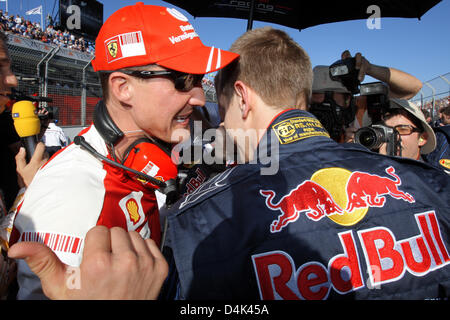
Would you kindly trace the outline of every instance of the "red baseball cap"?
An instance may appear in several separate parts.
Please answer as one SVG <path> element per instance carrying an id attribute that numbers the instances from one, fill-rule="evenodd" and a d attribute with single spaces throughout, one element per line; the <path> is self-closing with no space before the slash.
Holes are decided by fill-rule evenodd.
<path id="1" fill-rule="evenodd" d="M 95 58 L 92 62 L 93 67 L 95 71 L 111 71 L 129 67 L 157 64 L 166 68 L 186 73 L 203 74 L 216 71 L 224 67 L 238 57 L 238 54 L 212 47 L 205 46 L 186 17 L 176 9 L 144 4 L 143 2 L 139 2 L 134 5 L 124 7 L 115 12 L 106 20 L 97 36 Z"/>

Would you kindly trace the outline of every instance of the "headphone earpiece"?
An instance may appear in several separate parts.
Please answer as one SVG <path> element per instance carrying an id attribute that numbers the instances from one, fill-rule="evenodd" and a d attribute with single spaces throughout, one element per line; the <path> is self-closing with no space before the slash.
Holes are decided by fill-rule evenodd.
<path id="1" fill-rule="evenodd" d="M 172 160 L 170 154 L 163 149 L 148 138 L 141 138 L 133 142 L 124 153 L 122 164 L 130 168 L 144 173 L 161 181 L 165 182 L 177 178 L 178 170 L 176 165 Z M 158 188 L 157 186 L 137 176 L 132 174 L 132 177 L 153 188 Z"/>

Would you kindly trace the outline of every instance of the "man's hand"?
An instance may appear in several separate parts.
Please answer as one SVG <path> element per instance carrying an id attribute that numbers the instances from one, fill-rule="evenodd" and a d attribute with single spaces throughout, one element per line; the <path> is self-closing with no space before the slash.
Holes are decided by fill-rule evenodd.
<path id="1" fill-rule="evenodd" d="M 354 57 L 355 59 L 355 68 L 359 71 L 358 75 L 358 79 L 361 83 L 364 79 L 366 74 L 370 74 L 370 70 L 372 65 L 370 63 L 360 52 L 356 53 Z M 341 59 L 351 58 L 352 57 L 349 51 L 345 50 L 341 55 Z"/>
<path id="2" fill-rule="evenodd" d="M 21 147 L 19 151 L 15 157 L 18 176 L 18 182 L 20 187 L 28 187 L 35 175 L 39 168 L 48 161 L 48 155 L 45 151 L 45 145 L 40 141 L 36 146 L 35 152 L 27 165 L 26 158 L 26 152 L 25 148 Z"/>
<path id="3" fill-rule="evenodd" d="M 82 262 L 79 268 L 70 267 L 62 263 L 58 258 L 47 246 L 34 242 L 21 242 L 14 245 L 9 249 L 8 254 L 10 258 L 25 260 L 32 271 L 40 278 L 44 293 L 51 299 L 156 299 L 168 272 L 168 265 L 154 241 L 149 239 L 145 240 L 135 231 L 128 232 L 121 228 L 117 227 L 109 229 L 103 226 L 96 226 L 89 231 L 86 236 Z"/>
<path id="4" fill-rule="evenodd" d="M 370 62 L 359 52 L 354 55 L 355 61 L 355 67 L 358 71 L 359 69 L 358 78 L 361 84 L 366 75 L 370 76 L 389 85 L 389 96 L 393 98 L 405 99 L 409 99 L 415 96 L 419 92 L 422 87 L 422 82 L 412 75 L 400 70 L 390 67 L 375 65 Z M 352 58 L 351 53 L 346 49 L 341 55 L 341 59 Z"/>

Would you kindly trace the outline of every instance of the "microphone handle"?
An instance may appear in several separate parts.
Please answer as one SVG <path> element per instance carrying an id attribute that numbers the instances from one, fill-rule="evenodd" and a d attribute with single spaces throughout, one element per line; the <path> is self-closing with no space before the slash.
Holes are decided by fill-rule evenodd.
<path id="1" fill-rule="evenodd" d="M 22 137 L 21 139 L 24 146 L 26 150 L 26 157 L 27 163 L 30 161 L 35 151 L 38 140 L 37 135 L 32 135 L 34 136 Z"/>

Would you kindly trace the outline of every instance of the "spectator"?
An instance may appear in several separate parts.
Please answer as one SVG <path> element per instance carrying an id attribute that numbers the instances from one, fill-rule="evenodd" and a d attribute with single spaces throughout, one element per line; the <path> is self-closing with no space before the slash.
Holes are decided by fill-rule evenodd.
<path id="1" fill-rule="evenodd" d="M 1 28 L 5 31 L 28 38 L 32 39 L 39 40 L 45 43 L 52 43 L 56 45 L 60 45 L 64 47 L 67 47 L 65 40 L 72 39 L 72 43 L 74 43 L 76 38 L 73 34 L 68 33 L 66 29 L 64 33 L 60 30 L 57 30 L 51 25 L 48 26 L 44 32 L 39 23 L 33 23 L 28 20 L 26 20 L 18 15 L 9 17 L 1 15 L 1 19 L 0 24 Z M 86 51 L 84 43 L 84 37 L 79 37 L 82 45 L 78 46 L 73 46 L 71 49 L 81 51 Z M 89 53 L 93 53 L 91 49 Z"/>
<path id="2" fill-rule="evenodd" d="M 445 106 L 447 107 L 443 107 L 440 111 L 441 115 L 440 120 L 441 118 L 441 125 L 446 126 L 446 125 L 450 125 L 450 106 Z"/>
<path id="3" fill-rule="evenodd" d="M 429 163 L 434 165 L 442 169 L 450 175 L 450 110 L 450 106 L 446 106 L 441 111 L 441 125 L 432 128 L 436 137 L 436 149 L 431 153 L 424 156 L 425 160 Z"/>
<path id="4" fill-rule="evenodd" d="M 423 115 L 424 113 L 425 121 L 430 125 L 432 125 L 432 120 L 431 113 L 430 111 L 426 109 L 422 109 Z"/>
<path id="5" fill-rule="evenodd" d="M 43 169 L 39 171 L 27 191 L 15 221 L 13 242 L 23 240 L 26 235 L 40 233 L 66 235 L 81 246 L 67 246 L 63 249 L 52 247 L 56 254 L 68 264 L 76 266 L 80 263 L 82 255 L 82 243 L 88 230 L 97 224 L 137 231 L 145 238 L 152 238 L 156 243 L 160 242 L 160 229 L 159 214 L 154 192 L 157 187 L 155 181 L 167 181 L 176 177 L 176 168 L 165 150 L 170 144 L 180 142 L 184 135 L 189 136 L 189 120 L 193 106 L 202 106 L 206 100 L 201 86 L 202 72 L 213 72 L 231 62 L 237 55 L 221 50 L 210 71 L 205 69 L 213 49 L 203 45 L 197 36 L 174 46 L 166 40 L 170 36 L 176 36 L 180 25 L 191 31 L 191 25 L 178 19 L 182 13 L 170 11 L 163 7 L 139 4 L 122 8 L 108 18 L 100 31 L 96 45 L 103 49 L 97 51 L 93 64 L 94 70 L 100 74 L 104 98 L 97 106 L 94 115 L 94 124 L 80 134 L 86 140 L 83 148 L 73 143 L 53 157 Z M 31 273 L 23 262 L 18 263 L 19 300 L 43 297 L 38 278 Z M 140 49 L 127 57 L 120 57 L 115 49 L 121 49 L 119 42 L 108 47 L 104 45 L 112 37 L 120 38 L 125 30 L 129 30 L 131 21 L 136 31 L 140 30 Z M 144 180 L 134 173 L 98 160 L 84 149 L 87 143 L 95 150 L 120 165 L 124 165 L 157 177 Z M 142 167 L 137 166 L 137 161 L 142 161 Z M 160 60 L 163 54 L 167 59 Z M 160 16 L 162 10 L 167 13 Z"/>

